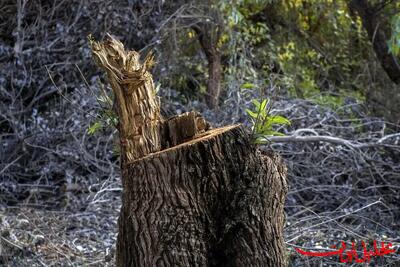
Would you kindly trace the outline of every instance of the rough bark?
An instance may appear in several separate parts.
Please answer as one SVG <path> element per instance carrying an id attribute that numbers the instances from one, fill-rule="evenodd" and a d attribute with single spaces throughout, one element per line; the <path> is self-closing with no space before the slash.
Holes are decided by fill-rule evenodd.
<path id="1" fill-rule="evenodd" d="M 198 113 L 190 112 L 165 120 L 150 118 L 147 123 L 141 124 L 142 120 L 134 120 L 128 116 L 119 122 L 141 125 L 142 140 L 158 141 L 157 146 L 148 146 L 148 142 L 134 142 L 128 148 L 123 150 L 122 177 L 123 192 L 117 244 L 116 266 L 286 266 L 285 247 L 283 237 L 284 215 L 284 203 L 287 191 L 286 169 L 280 158 L 275 154 L 262 155 L 241 125 L 213 129 Z M 127 106 L 146 106 L 156 95 L 148 94 L 144 97 L 132 97 L 131 94 L 138 95 L 138 91 L 147 89 L 143 85 L 134 87 L 141 78 L 130 79 L 132 68 L 120 73 L 114 69 L 127 52 L 121 46 L 117 49 L 122 53 L 115 53 L 113 38 L 103 43 L 91 42 L 94 55 L 99 65 L 106 70 L 115 93 L 119 92 L 122 97 L 131 97 L 135 102 L 117 100 L 117 104 L 123 103 Z M 132 131 L 128 125 L 119 125 L 121 137 L 127 138 L 126 132 Z M 158 114 L 159 106 L 154 104 L 148 114 Z M 136 154 L 129 149 L 139 147 L 141 154 Z M 120 106 L 118 115 L 125 116 Z M 143 118 L 146 114 L 136 112 Z M 149 82 L 147 88 L 154 86 Z"/>
<path id="2" fill-rule="evenodd" d="M 282 234 L 284 222 L 283 208 L 287 187 L 285 177 L 286 171 L 278 157 L 271 155 L 262 157 L 250 142 L 248 137 L 241 126 L 232 126 L 224 128 L 211 130 L 204 136 L 148 156 L 133 162 L 124 170 L 123 189 L 123 204 L 119 221 L 119 232 L 117 248 L 117 266 L 281 266 L 285 266 L 284 243 Z"/>

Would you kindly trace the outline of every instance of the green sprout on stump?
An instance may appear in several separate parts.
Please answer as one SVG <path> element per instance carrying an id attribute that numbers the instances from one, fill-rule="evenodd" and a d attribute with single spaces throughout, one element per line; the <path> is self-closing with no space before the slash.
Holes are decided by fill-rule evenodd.
<path id="1" fill-rule="evenodd" d="M 252 100 L 253 105 L 255 106 L 255 110 L 246 109 L 246 111 L 249 116 L 252 123 L 252 135 L 256 144 L 264 144 L 268 142 L 268 136 L 284 136 L 284 134 L 274 130 L 274 126 L 279 125 L 290 125 L 290 121 L 286 118 L 282 116 L 276 115 L 270 115 L 271 105 L 269 99 L 265 99 L 260 102 L 257 100 Z"/>
<path id="2" fill-rule="evenodd" d="M 118 118 L 113 108 L 113 101 L 110 96 L 109 97 L 103 88 L 102 89 L 102 93 L 99 97 L 95 97 L 100 107 L 98 115 L 97 114 L 98 119 L 97 119 L 91 124 L 87 130 L 87 131 L 89 135 L 93 135 L 99 130 L 103 128 L 112 127 L 117 127 L 118 123 Z"/>

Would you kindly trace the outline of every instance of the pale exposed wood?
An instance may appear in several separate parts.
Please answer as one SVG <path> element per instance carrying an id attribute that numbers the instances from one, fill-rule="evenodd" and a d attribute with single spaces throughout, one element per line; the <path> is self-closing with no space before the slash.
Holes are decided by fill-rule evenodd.
<path id="1" fill-rule="evenodd" d="M 156 97 L 153 81 L 149 70 L 154 63 L 153 57 L 151 54 L 146 57 L 143 63 L 140 62 L 138 53 L 134 51 L 126 51 L 122 43 L 110 36 L 103 42 L 97 42 L 90 36 L 89 40 L 96 63 L 105 70 L 114 93 L 119 121 L 119 128 L 121 147 L 121 151 L 124 162 L 129 162 L 161 149 L 161 145 L 159 125 L 162 120 L 160 114 L 160 102 L 158 97 Z"/>

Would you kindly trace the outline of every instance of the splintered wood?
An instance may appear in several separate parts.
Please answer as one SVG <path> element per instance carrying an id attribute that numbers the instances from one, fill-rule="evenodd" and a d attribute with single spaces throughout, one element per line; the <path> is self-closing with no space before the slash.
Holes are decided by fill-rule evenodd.
<path id="1" fill-rule="evenodd" d="M 119 121 L 118 127 L 120 132 L 121 154 L 125 163 L 142 157 L 150 153 L 156 152 L 161 149 L 160 130 L 159 130 L 162 120 L 160 113 L 160 102 L 158 97 L 156 97 L 152 77 L 149 71 L 154 63 L 152 54 L 149 54 L 141 64 L 139 53 L 132 51 L 126 51 L 122 43 L 108 35 L 104 42 L 97 42 L 89 35 L 89 42 L 96 62 L 98 66 L 105 70 L 115 96 L 115 105 Z"/>

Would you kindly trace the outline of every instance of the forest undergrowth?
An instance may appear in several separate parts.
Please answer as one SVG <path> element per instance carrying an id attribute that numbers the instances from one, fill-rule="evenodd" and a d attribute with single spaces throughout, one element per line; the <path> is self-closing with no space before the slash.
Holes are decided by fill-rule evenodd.
<path id="1" fill-rule="evenodd" d="M 375 240 L 389 242 L 399 248 L 399 223 L 400 213 L 398 207 L 400 184 L 395 182 L 400 168 L 398 161 L 400 136 L 387 134 L 387 129 L 392 126 L 381 119 L 367 116 L 362 105 L 351 101 L 337 111 L 303 99 L 292 99 L 277 95 L 272 112 L 282 114 L 291 120 L 292 124 L 281 129 L 287 136 L 308 137 L 336 137 L 335 141 L 323 142 L 307 141 L 275 142 L 262 146 L 261 149 L 273 149 L 283 156 L 287 165 L 290 188 L 286 204 L 287 219 L 285 234 L 291 266 L 302 266 L 319 262 L 336 265 L 338 258 L 309 258 L 300 256 L 294 249 L 315 250 L 337 245 L 342 241 L 371 242 Z M 115 130 L 109 129 L 101 130 L 93 136 L 87 133 L 91 118 L 90 103 L 97 104 L 90 90 L 83 88 L 72 93 L 67 100 L 61 97 L 48 114 L 32 116 L 38 133 L 34 139 L 27 140 L 28 147 L 39 155 L 32 166 L 41 170 L 41 177 L 32 184 L 18 184 L 9 171 L 2 183 L 1 202 L 9 204 L 1 206 L 1 235 L 3 252 L 2 263 L 9 266 L 100 266 L 113 264 L 121 190 L 118 161 L 115 155 Z M 164 115 L 195 109 L 199 111 L 216 126 L 238 122 L 246 122 L 246 113 L 241 107 L 235 122 L 231 120 L 237 104 L 234 100 L 228 101 L 216 112 L 212 112 L 202 103 L 195 101 L 183 105 L 179 102 L 178 93 L 172 90 L 165 90 L 163 94 Z M 380 258 L 374 258 L 373 262 L 380 266 L 395 264 L 400 261 L 397 253 Z M 61 182 L 51 178 L 63 171 L 68 177 Z M 242 104 L 258 96 L 253 94 L 242 97 Z M 68 117 L 61 122 L 54 114 Z M 24 196 L 22 200 L 12 199 L 16 196 Z"/>

